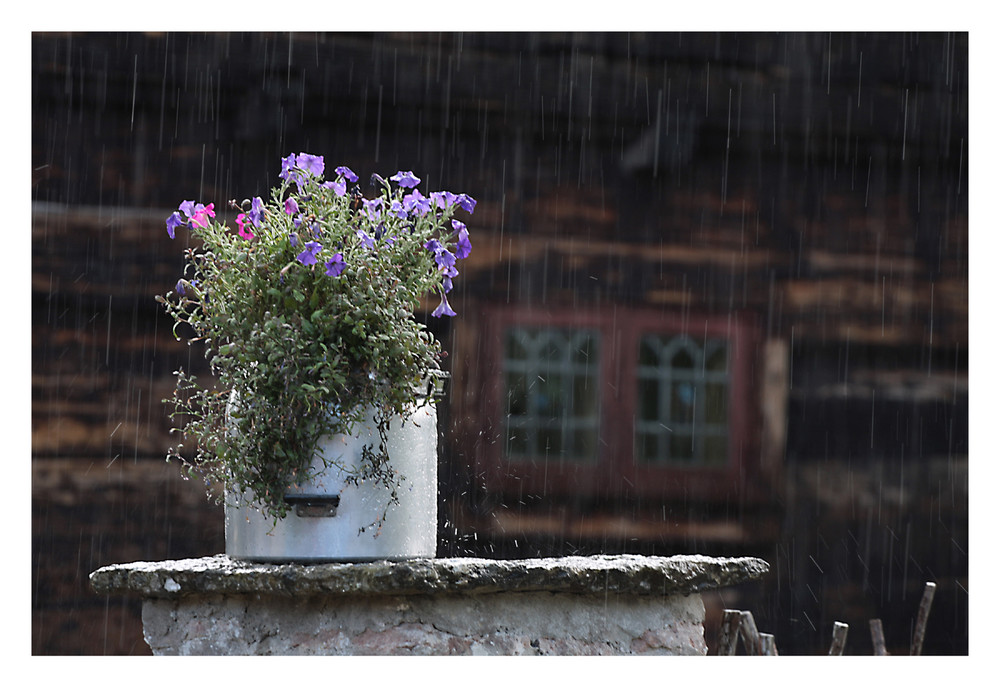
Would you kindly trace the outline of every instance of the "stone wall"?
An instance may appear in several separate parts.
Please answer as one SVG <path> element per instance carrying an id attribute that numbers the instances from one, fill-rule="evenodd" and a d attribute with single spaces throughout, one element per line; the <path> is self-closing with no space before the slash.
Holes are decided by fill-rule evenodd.
<path id="1" fill-rule="evenodd" d="M 603 655 L 636 654 L 702 655 L 707 652 L 703 629 L 704 607 L 700 595 L 677 595 L 651 600 L 619 597 L 609 601 L 600 596 L 579 596 L 545 592 L 531 592 L 516 594 L 440 597 L 430 595 L 363 597 L 346 602 L 342 599 L 276 598 L 267 599 L 220 595 L 172 600 L 147 600 L 143 606 L 143 636 L 155 655 Z"/>
<path id="2" fill-rule="evenodd" d="M 107 566 L 90 575 L 95 591 L 107 594 L 130 592 L 143 594 L 143 637 L 156 655 L 706 655 L 705 608 L 700 592 L 754 579 L 765 575 L 769 565 L 758 558 L 720 559 L 703 556 L 652 557 L 624 555 L 515 560 L 452 558 L 307 565 L 252 564 L 217 556 L 200 559 Z"/>

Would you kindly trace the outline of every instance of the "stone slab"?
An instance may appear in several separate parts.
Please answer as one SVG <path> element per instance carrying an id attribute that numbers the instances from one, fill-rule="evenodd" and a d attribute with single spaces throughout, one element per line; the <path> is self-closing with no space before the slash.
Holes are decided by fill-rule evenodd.
<path id="1" fill-rule="evenodd" d="M 499 560 L 476 558 L 439 558 L 357 563 L 287 564 L 267 564 L 238 561 L 223 555 L 202 558 L 154 562 L 136 562 L 103 567 L 90 575 L 91 585 L 99 593 L 137 593 L 149 598 L 171 598 L 188 594 L 260 594 L 294 596 L 338 595 L 478 594 L 541 591 L 581 594 L 608 593 L 639 595 L 689 594 L 742 583 L 762 577 L 770 566 L 758 558 L 720 558 L 696 555 L 665 557 L 626 555 Z"/>

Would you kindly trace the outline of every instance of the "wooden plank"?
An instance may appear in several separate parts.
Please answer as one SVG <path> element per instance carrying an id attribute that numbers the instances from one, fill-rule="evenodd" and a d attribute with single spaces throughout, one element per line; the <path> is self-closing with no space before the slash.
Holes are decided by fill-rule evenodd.
<path id="1" fill-rule="evenodd" d="M 611 514 L 574 515 L 570 518 L 560 510 L 533 513 L 513 512 L 507 509 L 497 509 L 489 517 L 477 518 L 472 514 L 464 511 L 452 513 L 455 524 L 461 529 L 495 537 L 507 537 L 531 535 L 559 536 L 569 538 L 588 538 L 603 539 L 613 534 L 638 540 L 736 542 L 766 542 L 777 535 L 779 524 L 768 512 L 752 518 L 753 526 L 722 519 L 694 522 L 681 519 L 662 520 L 659 509 L 636 513 L 630 516 Z"/>
<path id="2" fill-rule="evenodd" d="M 839 622 L 835 622 L 833 628 L 833 637 L 829 653 L 829 655 L 843 655 L 849 626 L 845 623 Z"/>
<path id="3" fill-rule="evenodd" d="M 187 241 L 181 236 L 172 241 L 166 233 L 165 220 L 171 210 L 149 210 L 127 207 L 105 208 L 38 203 L 32 205 L 32 290 L 40 294 L 62 294 L 84 299 L 94 299 L 103 304 L 111 296 L 120 303 L 140 302 L 154 311 L 153 297 L 172 288 L 183 268 L 183 250 Z M 225 212 L 219 212 L 219 219 L 224 219 Z"/>
<path id="4" fill-rule="evenodd" d="M 761 357 L 763 372 L 761 376 L 759 394 L 761 418 L 761 451 L 760 466 L 762 471 L 777 484 L 781 477 L 781 471 L 785 450 L 789 393 L 790 349 L 788 341 L 776 337 L 763 341 Z"/>
<path id="5" fill-rule="evenodd" d="M 748 655 L 756 656 L 763 655 L 761 643 L 761 638 L 752 615 L 750 611 L 741 611 L 740 635 L 743 639 Z"/>
<path id="6" fill-rule="evenodd" d="M 723 613 L 718 650 L 718 655 L 735 655 L 742 621 L 742 614 L 739 610 L 725 609 Z"/>
<path id="7" fill-rule="evenodd" d="M 874 655 L 879 656 L 884 656 L 888 655 L 886 647 L 881 619 L 873 619 L 869 621 L 871 634 L 873 642 L 874 651 Z"/>
<path id="8" fill-rule="evenodd" d="M 936 589 L 936 584 L 932 582 L 927 582 L 924 591 L 919 607 L 917 620 L 911 645 L 910 655 L 920 655 L 921 653 L 930 609 Z"/>

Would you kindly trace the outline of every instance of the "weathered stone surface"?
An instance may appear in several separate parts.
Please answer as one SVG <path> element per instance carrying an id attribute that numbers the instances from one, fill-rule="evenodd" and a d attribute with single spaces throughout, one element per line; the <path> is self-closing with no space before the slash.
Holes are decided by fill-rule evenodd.
<path id="1" fill-rule="evenodd" d="M 100 594 L 127 592 L 143 594 L 143 634 L 154 654 L 175 655 L 234 654 L 341 654 L 365 655 L 428 654 L 501 655 L 706 654 L 703 622 L 706 610 L 698 592 L 755 579 L 767 572 L 768 563 L 756 558 L 714 558 L 703 556 L 652 557 L 631 555 L 506 560 L 450 558 L 384 562 L 273 565 L 240 562 L 223 555 L 204 558 L 107 566 L 90 574 L 91 584 Z"/>
<path id="2" fill-rule="evenodd" d="M 303 598 L 210 595 L 204 597 L 184 596 L 173 599 L 148 599 L 143 606 L 144 637 L 155 655 L 436 655 L 705 655 L 706 647 L 703 630 L 704 608 L 700 595 L 638 596 L 526 592 L 509 594 L 429 595 Z"/>
<path id="3" fill-rule="evenodd" d="M 243 562 L 220 555 L 204 558 L 156 562 L 137 562 L 104 567 L 90 574 L 91 583 L 96 592 L 108 594 L 126 592 L 138 593 L 148 598 L 171 598 L 192 594 L 257 594 L 295 596 L 415 595 L 482 594 L 506 592 L 548 592 L 582 594 L 620 594 L 657 596 L 694 593 L 760 578 L 770 566 L 758 558 L 717 558 L 694 555 L 659 557 L 629 555 L 500 560 L 473 558 L 443 558 L 388 562 L 302 564 L 262 564 Z"/>

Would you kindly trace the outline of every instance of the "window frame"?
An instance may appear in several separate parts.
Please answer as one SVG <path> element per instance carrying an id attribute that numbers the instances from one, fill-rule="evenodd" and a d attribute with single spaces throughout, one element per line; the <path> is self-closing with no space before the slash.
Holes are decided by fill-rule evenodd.
<path id="1" fill-rule="evenodd" d="M 489 490 L 522 497 L 556 495 L 613 499 L 638 497 L 729 498 L 746 482 L 747 473 L 756 471 L 759 436 L 753 417 L 756 406 L 751 383 L 757 346 L 757 328 L 753 317 L 743 313 L 720 315 L 615 306 L 576 310 L 494 306 L 483 310 L 485 368 L 483 401 L 484 435 L 493 439 L 479 443 L 475 466 Z M 546 460 L 539 457 L 510 460 L 506 455 L 504 340 L 509 327 L 576 329 L 594 329 L 600 334 L 597 372 L 599 415 L 597 462 Z M 637 413 L 639 342 L 643 334 L 675 335 L 686 334 L 697 341 L 712 337 L 728 341 L 729 369 L 727 406 L 728 424 L 727 461 L 717 466 L 664 463 L 640 463 L 634 459 L 636 433 L 634 419 Z"/>

